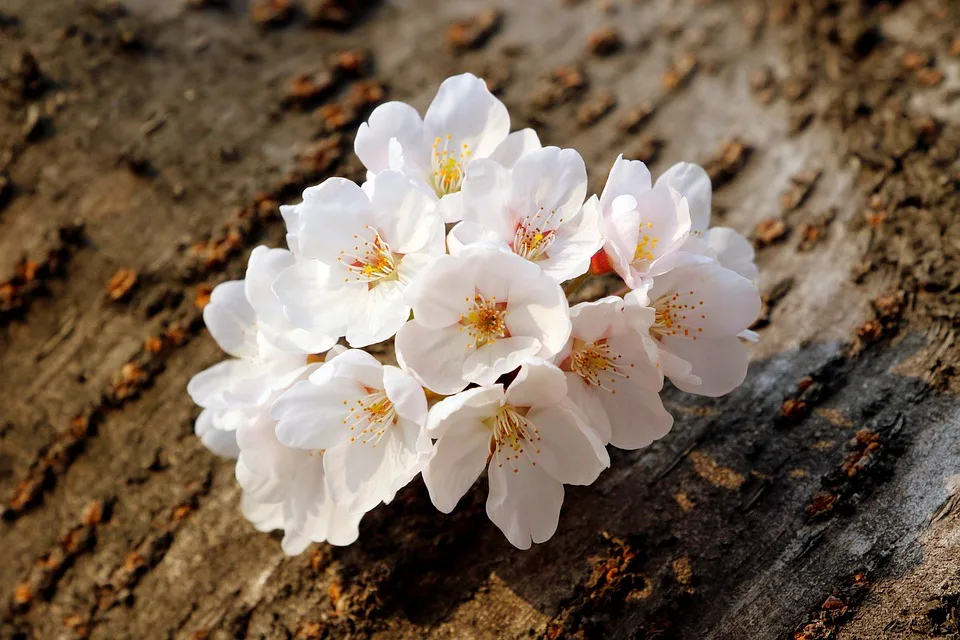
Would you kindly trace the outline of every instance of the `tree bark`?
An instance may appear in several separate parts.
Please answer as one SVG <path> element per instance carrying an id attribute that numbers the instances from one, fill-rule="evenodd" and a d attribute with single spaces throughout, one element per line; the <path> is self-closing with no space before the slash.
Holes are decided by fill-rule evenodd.
<path id="1" fill-rule="evenodd" d="M 960 327 L 960 6 L 951 0 L 685 0 L 677 2 L 538 0 L 215 2 L 5 0 L 0 10 L 0 400 L 0 638 L 300 638 L 351 637 L 776 639 L 960 637 L 960 415 L 957 332 Z M 294 202 L 302 188 L 332 175 L 364 178 L 350 145 L 356 124 L 382 96 L 425 107 L 442 78 L 466 70 L 483 75 L 511 109 L 513 128 L 536 126 L 544 143 L 579 149 L 598 191 L 617 153 L 649 161 L 655 174 L 681 159 L 703 163 L 715 181 L 714 222 L 750 234 L 757 246 L 765 306 L 747 380 L 734 394 L 715 400 L 664 391 L 677 425 L 667 437 L 641 452 L 613 451 L 611 468 L 591 487 L 568 487 L 557 535 L 526 553 L 513 549 L 485 516 L 482 480 L 449 517 L 436 512 L 419 480 L 364 519 L 359 543 L 345 549 L 318 544 L 300 558 L 284 557 L 277 536 L 258 533 L 240 516 L 232 464 L 207 452 L 192 431 L 197 411 L 184 390 L 190 376 L 222 358 L 199 318 L 212 284 L 241 276 L 251 247 L 284 244 L 277 203 Z M 369 50 L 370 60 L 340 54 L 355 48 Z"/>

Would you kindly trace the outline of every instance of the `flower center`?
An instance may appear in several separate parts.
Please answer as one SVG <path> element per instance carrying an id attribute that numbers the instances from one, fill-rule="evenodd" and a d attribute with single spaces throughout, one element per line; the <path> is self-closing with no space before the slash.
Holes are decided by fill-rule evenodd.
<path id="1" fill-rule="evenodd" d="M 433 188 L 439 197 L 460 191 L 464 176 L 464 168 L 471 154 L 469 147 L 465 142 L 459 149 L 451 149 L 451 136 L 447 134 L 444 138 L 437 137 L 433 145 L 432 156 L 432 172 Z"/>
<path id="2" fill-rule="evenodd" d="M 485 345 L 509 336 L 509 332 L 505 319 L 507 305 L 497 301 L 494 295 L 489 300 L 479 293 L 475 293 L 472 306 L 466 314 L 461 314 L 459 322 L 461 331 L 466 331 L 472 342 L 466 346 L 478 349 Z"/>
<path id="3" fill-rule="evenodd" d="M 341 250 L 337 260 L 344 264 L 351 275 L 345 277 L 345 282 L 355 281 L 368 284 L 371 288 L 382 281 L 399 279 L 398 267 L 400 262 L 400 256 L 392 252 L 388 244 L 383 240 L 378 231 L 369 225 L 365 225 L 365 230 L 373 235 L 370 239 L 355 234 L 353 238 L 356 243 L 351 250 Z"/>
<path id="4" fill-rule="evenodd" d="M 353 433 L 350 438 L 351 443 L 355 443 L 359 437 L 360 444 L 370 444 L 375 447 L 388 428 L 396 423 L 398 417 L 394 405 L 383 390 L 377 390 L 367 389 L 368 394 L 350 403 L 344 399 L 344 404 L 349 406 L 348 416 L 341 421 Z"/>
<path id="5" fill-rule="evenodd" d="M 624 367 L 617 362 L 622 360 L 622 356 L 612 352 L 607 340 L 603 339 L 593 343 L 585 343 L 575 340 L 573 352 L 566 364 L 571 371 L 579 375 L 584 381 L 592 386 L 606 390 L 615 395 L 617 391 L 616 386 L 619 379 L 630 379 L 630 373 L 624 373 Z M 633 368 L 634 364 L 630 362 L 629 367 Z"/>
<path id="6" fill-rule="evenodd" d="M 640 263 L 644 265 L 648 265 L 654 261 L 656 257 L 655 252 L 659 241 L 659 237 L 649 235 L 650 230 L 653 228 L 653 223 L 652 222 L 641 223 L 640 228 L 639 240 L 634 253 L 633 264 Z"/>
<path id="7" fill-rule="evenodd" d="M 556 237 L 556 226 L 563 222 L 563 218 L 559 218 L 554 225 L 555 210 L 551 210 L 547 215 L 542 206 L 535 215 L 529 216 L 521 223 L 517 227 L 512 247 L 515 253 L 528 260 L 535 261 L 547 258 L 545 253 L 552 244 Z"/>
<path id="8" fill-rule="evenodd" d="M 651 336 L 659 340 L 666 336 L 688 337 L 696 341 L 697 335 L 703 331 L 702 325 L 707 317 L 704 307 L 704 301 L 695 299 L 695 292 L 691 290 L 687 295 L 680 292 L 676 292 L 662 296 L 653 303 L 655 311 L 655 320 L 650 329 Z"/>
<path id="9" fill-rule="evenodd" d="M 521 408 L 510 405 L 501 406 L 495 415 L 484 422 L 492 431 L 489 452 L 489 459 L 497 458 L 499 467 L 503 467 L 504 462 L 513 467 L 514 474 L 519 472 L 516 463 L 521 454 L 529 457 L 532 465 L 537 466 L 533 456 L 540 453 L 539 444 L 541 437 L 536 426 L 525 417 L 528 408 Z"/>

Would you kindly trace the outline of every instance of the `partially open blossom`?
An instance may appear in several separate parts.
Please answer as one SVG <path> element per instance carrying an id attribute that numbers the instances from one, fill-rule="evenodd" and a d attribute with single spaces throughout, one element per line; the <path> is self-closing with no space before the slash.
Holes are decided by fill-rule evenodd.
<path id="1" fill-rule="evenodd" d="M 403 294 L 410 281 L 433 257 L 444 253 L 443 222 L 436 213 L 434 203 L 398 171 L 386 171 L 379 174 L 363 189 L 348 180 L 331 178 L 301 204 L 298 212 L 297 261 L 281 272 L 273 287 L 283 306 L 284 312 L 293 325 L 309 331 L 345 336 L 351 346 L 358 347 L 380 342 L 392 336 L 408 318 L 410 309 L 403 301 Z"/>
<path id="2" fill-rule="evenodd" d="M 355 151 L 368 171 L 368 178 L 387 169 L 397 169 L 416 181 L 424 190 L 440 200 L 440 212 L 446 222 L 456 222 L 462 215 L 460 192 L 467 168 L 474 159 L 492 157 L 505 166 L 512 166 L 526 151 L 541 147 L 536 133 L 529 129 L 509 134 L 510 118 L 506 108 L 488 89 L 485 82 L 471 74 L 466 73 L 444 80 L 423 118 L 410 106 L 401 102 L 388 102 L 376 108 L 366 123 L 361 124 L 355 139 Z"/>
<path id="3" fill-rule="evenodd" d="M 384 366 L 368 353 L 358 350 L 348 350 L 330 360 L 307 380 L 297 383 L 273 404 L 272 414 L 278 421 L 277 432 L 280 442 L 291 448 L 316 451 L 322 450 L 327 484 L 335 502 L 354 512 L 364 513 L 381 502 L 387 502 L 420 471 L 432 449 L 431 442 L 424 429 L 428 405 L 423 389 L 409 374 L 396 367 Z"/>
<path id="4" fill-rule="evenodd" d="M 613 268 L 629 287 L 637 288 L 643 277 L 660 274 L 674 265 L 679 250 L 691 233 L 691 219 L 687 200 L 676 190 L 661 180 L 653 187 L 649 171 L 642 162 L 627 160 L 620 155 L 611 170 L 599 201 L 599 205 L 605 242 L 604 249 Z"/>
<path id="5" fill-rule="evenodd" d="M 655 278 L 627 294 L 627 303 L 650 309 L 650 313 L 633 315 L 636 330 L 648 332 L 659 344 L 661 370 L 679 389 L 692 393 L 714 397 L 728 393 L 741 384 L 746 376 L 748 357 L 747 348 L 738 337 L 756 320 L 760 310 L 760 294 L 752 282 L 715 261 L 701 258 L 701 262 L 683 265 Z"/>
<path id="6" fill-rule="evenodd" d="M 424 479 L 434 505 L 443 512 L 448 514 L 484 470 L 488 471 L 489 492 L 486 506 L 487 514 L 514 546 L 523 549 L 550 539 L 556 530 L 564 493 L 563 484 L 591 484 L 610 461 L 599 437 L 587 424 L 585 416 L 567 397 L 566 377 L 557 367 L 536 359 L 524 364 L 508 387 L 501 384 L 470 389 L 440 401 L 431 410 L 427 422 L 432 435 L 438 438 L 436 451 L 424 471 Z"/>
<path id="7" fill-rule="evenodd" d="M 400 329 L 395 340 L 397 360 L 431 390 L 443 394 L 455 393 L 471 383 L 490 385 L 501 375 L 513 370 L 529 357 L 549 358 L 559 352 L 566 342 L 570 332 L 569 308 L 562 289 L 535 264 L 505 249 L 484 243 L 464 247 L 458 256 L 442 256 L 434 261 L 409 288 L 406 299 L 414 311 L 414 318 Z"/>
<path id="8" fill-rule="evenodd" d="M 659 361 L 658 348 L 650 335 L 638 333 L 633 316 L 644 313 L 642 308 L 626 309 L 623 298 L 610 296 L 597 301 L 578 304 L 571 309 L 572 332 L 570 341 L 556 359 L 567 378 L 569 398 L 586 413 L 590 423 L 606 442 L 623 449 L 634 449 L 643 447 L 667 434 L 673 423 L 672 417 L 664 408 L 659 396 L 664 378 L 658 367 Z"/>
<path id="9" fill-rule="evenodd" d="M 501 242 L 516 254 L 538 264 L 544 272 L 558 282 L 573 279 L 589 270 L 591 257 L 603 245 L 596 199 L 584 204 L 587 187 L 587 176 L 583 160 L 575 150 L 548 147 L 525 154 L 510 171 L 493 160 L 482 159 L 472 163 L 463 186 L 464 221 L 452 230 L 448 241 L 452 254 L 462 245 L 481 240 L 493 240 Z"/>

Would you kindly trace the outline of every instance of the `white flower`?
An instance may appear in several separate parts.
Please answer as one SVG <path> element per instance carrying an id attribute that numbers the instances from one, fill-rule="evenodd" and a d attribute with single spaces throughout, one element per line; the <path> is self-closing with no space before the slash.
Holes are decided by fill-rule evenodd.
<path id="1" fill-rule="evenodd" d="M 481 243 L 464 247 L 458 256 L 441 256 L 410 286 L 406 299 L 413 309 L 415 318 L 400 328 L 395 341 L 397 359 L 404 368 L 409 370 L 427 387 L 440 394 L 453 394 L 471 383 L 490 386 L 501 375 L 513 370 L 530 356 L 549 358 L 561 350 L 570 334 L 569 308 L 562 289 L 533 263 L 496 246 Z"/>
<path id="2" fill-rule="evenodd" d="M 687 201 L 680 193 L 661 180 L 653 188 L 649 171 L 642 162 L 625 160 L 621 155 L 613 165 L 600 198 L 599 205 L 605 242 L 604 249 L 613 268 L 631 289 L 640 286 L 643 277 L 664 272 L 673 266 L 678 251 L 690 235 L 691 221 Z"/>
<path id="3" fill-rule="evenodd" d="M 672 416 L 665 410 L 659 396 L 664 378 L 654 363 L 659 361 L 657 346 L 649 334 L 639 334 L 628 318 L 641 322 L 647 310 L 634 303 L 625 308 L 624 300 L 618 297 L 608 297 L 597 301 L 578 304 L 571 309 L 572 335 L 565 349 L 556 358 L 567 378 L 569 396 L 586 414 L 594 428 L 606 442 L 623 449 L 635 449 L 646 446 L 665 435 L 673 424 Z"/>
<path id="4" fill-rule="evenodd" d="M 584 204 L 587 187 L 587 174 L 582 158 L 575 150 L 548 147 L 528 152 L 510 171 L 491 159 L 478 159 L 470 165 L 463 187 L 463 220 L 451 233 L 447 243 L 454 254 L 461 246 L 479 240 L 495 239 L 522 257 L 538 263 L 545 273 L 558 282 L 572 279 L 588 271 L 591 257 L 603 246 L 596 200 Z"/>
<path id="5" fill-rule="evenodd" d="M 738 336 L 748 329 L 758 316 L 761 304 L 758 290 L 752 282 L 715 261 L 700 258 L 701 262 L 683 265 L 655 278 L 626 295 L 627 303 L 650 308 L 647 313 L 633 315 L 635 328 L 648 333 L 659 342 L 662 372 L 681 390 L 706 396 L 717 397 L 730 392 L 742 383 L 746 375 L 748 359 L 747 349 Z"/>
<path id="6" fill-rule="evenodd" d="M 274 284 L 274 290 L 283 304 L 284 313 L 295 326 L 311 331 L 345 336 L 351 346 L 360 347 L 380 342 L 392 336 L 409 317 L 410 309 L 403 301 L 403 293 L 409 282 L 433 257 L 444 253 L 444 228 L 433 201 L 396 170 L 381 172 L 363 189 L 348 180 L 333 178 L 326 181 L 300 204 L 296 217 L 297 261 L 282 272 Z"/>
<path id="7" fill-rule="evenodd" d="M 488 468 L 489 491 L 486 509 L 489 517 L 516 547 L 523 549 L 548 540 L 556 530 L 564 492 L 563 484 L 590 485 L 610 462 L 600 438 L 586 424 L 584 415 L 566 398 L 567 386 L 563 372 L 547 362 L 536 360 L 523 364 L 516 378 L 506 389 L 501 384 L 471 389 L 442 400 L 431 409 L 427 426 L 438 440 L 435 453 L 423 473 L 433 504 L 442 512 L 449 513 L 483 471 Z"/>
<path id="8" fill-rule="evenodd" d="M 387 502 L 420 471 L 432 449 L 432 444 L 424 429 L 428 405 L 423 389 L 409 374 L 395 367 L 384 366 L 368 353 L 358 350 L 349 350 L 331 360 L 307 380 L 296 384 L 273 404 L 272 416 L 278 420 L 277 436 L 284 445 L 295 449 L 324 450 L 323 465 L 333 500 L 353 512 L 366 512 L 381 502 Z"/>
<path id="9" fill-rule="evenodd" d="M 368 177 L 388 169 L 398 169 L 419 183 L 425 191 L 440 199 L 440 211 L 446 223 L 458 221 L 461 216 L 459 193 L 469 164 L 476 158 L 492 157 L 505 166 L 512 166 L 525 151 L 541 147 L 536 133 L 529 129 L 509 134 L 510 120 L 506 107 L 487 89 L 485 82 L 469 73 L 445 79 L 422 120 L 416 110 L 403 102 L 388 102 L 376 108 L 367 122 L 360 125 L 355 141 L 355 152 L 368 170 Z"/>

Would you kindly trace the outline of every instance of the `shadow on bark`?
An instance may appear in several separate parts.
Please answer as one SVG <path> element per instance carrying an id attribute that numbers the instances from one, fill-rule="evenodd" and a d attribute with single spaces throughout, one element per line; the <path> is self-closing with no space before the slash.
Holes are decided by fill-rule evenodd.
<path id="1" fill-rule="evenodd" d="M 849 358 L 842 344 L 811 344 L 752 365 L 746 384 L 729 396 L 715 400 L 666 391 L 665 400 L 677 419 L 671 435 L 647 449 L 635 452 L 613 451 L 611 468 L 591 487 L 568 487 L 557 535 L 526 553 L 512 548 L 485 516 L 486 481 L 479 482 L 449 517 L 436 513 L 420 481 L 400 494 L 394 503 L 367 516 L 357 546 L 336 551 L 355 590 L 373 579 L 379 597 L 368 601 L 368 623 L 398 613 L 419 625 L 436 625 L 448 619 L 458 604 L 489 588 L 490 573 L 550 620 L 547 636 L 564 637 L 578 633 L 597 638 L 789 638 L 812 619 L 839 626 L 854 612 L 869 584 L 894 570 L 887 562 L 895 548 L 911 547 L 897 572 L 923 559 L 915 538 L 946 498 L 946 478 L 960 467 L 960 453 L 954 435 L 960 400 L 935 393 L 921 381 L 890 372 L 922 345 L 914 336 L 893 347 L 882 345 Z"/>

